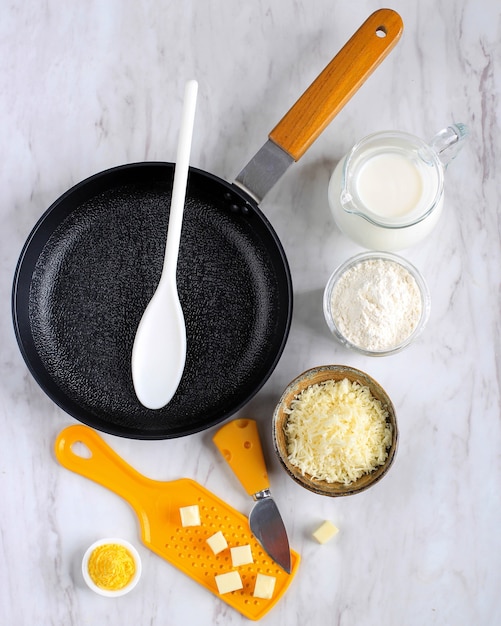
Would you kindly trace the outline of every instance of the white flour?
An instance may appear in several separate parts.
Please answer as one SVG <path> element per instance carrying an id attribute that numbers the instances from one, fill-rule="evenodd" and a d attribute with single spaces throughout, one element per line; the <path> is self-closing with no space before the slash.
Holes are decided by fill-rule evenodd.
<path id="1" fill-rule="evenodd" d="M 405 341 L 412 333 L 419 322 L 422 311 L 422 301 L 418 286 L 412 275 L 398 263 L 382 259 L 367 259 L 348 269 L 341 277 L 333 290 L 331 300 L 332 317 L 340 332 L 353 344 L 365 350 L 376 351 L 390 350 Z"/>

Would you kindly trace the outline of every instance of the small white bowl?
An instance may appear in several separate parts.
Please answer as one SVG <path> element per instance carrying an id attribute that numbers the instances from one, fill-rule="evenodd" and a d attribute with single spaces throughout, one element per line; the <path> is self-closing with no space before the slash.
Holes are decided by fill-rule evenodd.
<path id="1" fill-rule="evenodd" d="M 140 556 L 135 547 L 127 541 L 119 538 L 104 538 L 93 543 L 85 552 L 82 562 L 82 572 L 84 580 L 91 590 L 103 596 L 110 597 L 117 597 L 122 596 L 130 592 L 137 584 L 141 576 L 142 570 L 142 565 Z M 98 586 L 92 579 L 89 573 L 88 566 L 90 557 L 94 550 L 99 547 L 108 544 L 117 544 L 126 548 L 133 558 L 135 563 L 135 572 L 130 582 L 123 588 L 116 590 L 108 590 Z"/>
<path id="2" fill-rule="evenodd" d="M 366 252 L 354 256 L 338 267 L 331 276 L 324 291 L 323 302 L 324 317 L 331 332 L 340 343 L 351 349 L 368 356 L 384 356 L 400 352 L 421 334 L 429 318 L 431 299 L 427 284 L 417 268 L 405 259 L 398 255 L 384 252 Z M 398 265 L 414 279 L 420 294 L 421 302 L 421 314 L 413 330 L 399 343 L 380 349 L 373 349 L 356 343 L 343 334 L 336 321 L 337 316 L 332 307 L 332 300 L 333 292 L 339 282 L 346 272 L 367 261 L 373 260 L 381 261 L 389 264 L 393 263 Z M 353 300 L 357 297 L 357 293 L 353 293 Z"/>

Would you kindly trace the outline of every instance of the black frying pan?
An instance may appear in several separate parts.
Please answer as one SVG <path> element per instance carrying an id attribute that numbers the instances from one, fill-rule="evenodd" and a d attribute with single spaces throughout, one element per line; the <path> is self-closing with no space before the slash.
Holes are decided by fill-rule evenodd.
<path id="1" fill-rule="evenodd" d="M 12 306 L 15 332 L 23 357 L 34 378 L 56 404 L 80 421 L 99 430 L 131 438 L 154 439 L 172 438 L 200 431 L 226 419 L 249 401 L 271 375 L 286 344 L 292 316 L 292 286 L 288 263 L 278 238 L 253 197 L 251 174 L 247 192 L 199 169 L 190 170 L 177 274 L 179 294 L 186 321 L 188 344 L 186 366 L 179 388 L 169 404 L 158 411 L 143 407 L 135 397 L 129 365 L 135 332 L 143 312 L 154 291 L 161 272 L 174 167 L 171 163 L 141 163 L 122 166 L 91 176 L 68 191 L 50 207 L 35 226 L 23 248 L 14 277 Z M 297 160 L 353 93 L 396 44 L 402 29 L 400 17 L 390 9 L 374 12 L 271 133 L 272 149 L 282 151 L 285 162 Z"/>
<path id="2" fill-rule="evenodd" d="M 164 409 L 155 412 L 143 407 L 135 398 L 130 371 L 130 358 L 136 327 L 160 277 L 167 224 L 174 168 L 173 164 L 145 163 L 116 168 L 92 177 L 74 187 L 52 205 L 31 234 L 18 265 L 14 287 L 14 318 L 17 337 L 24 357 L 35 379 L 57 404 L 82 422 L 113 434 L 144 438 L 162 438 L 188 434 L 214 423 L 237 410 L 263 384 L 273 370 L 285 344 L 291 320 L 292 290 L 288 266 L 278 239 L 258 208 L 246 202 L 227 184 L 198 170 L 190 170 L 188 189 L 178 267 L 178 289 L 187 327 L 188 347 L 185 372 L 176 395 Z"/>

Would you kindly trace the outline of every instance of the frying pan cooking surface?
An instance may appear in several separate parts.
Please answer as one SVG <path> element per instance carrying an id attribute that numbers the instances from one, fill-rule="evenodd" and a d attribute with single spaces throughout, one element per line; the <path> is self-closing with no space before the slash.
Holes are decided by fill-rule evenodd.
<path id="1" fill-rule="evenodd" d="M 281 355 L 290 327 L 292 295 L 288 266 L 279 241 L 259 209 L 226 182 L 191 167 L 177 273 L 179 294 L 185 316 L 188 342 L 186 366 L 179 388 L 170 403 L 161 410 L 150 410 L 141 405 L 135 396 L 130 369 L 131 352 L 137 326 L 160 277 L 166 236 L 174 165 L 150 163 L 119 167 L 90 178 L 60 197 L 36 226 L 23 251 L 15 277 L 13 309 L 16 332 L 23 356 L 38 382 L 54 401 L 80 421 L 112 434 L 147 439 L 175 437 L 197 432 L 223 420 L 247 402 L 267 380 Z"/>

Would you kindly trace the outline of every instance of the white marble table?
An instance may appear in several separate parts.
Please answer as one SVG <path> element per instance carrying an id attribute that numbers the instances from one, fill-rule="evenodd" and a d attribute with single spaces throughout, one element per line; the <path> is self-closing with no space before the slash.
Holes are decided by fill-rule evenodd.
<path id="1" fill-rule="evenodd" d="M 286 596 L 261 623 L 270 625 L 337 624 L 344 626 L 492 625 L 501 623 L 499 592 L 501 587 L 500 254 L 501 83 L 500 10 L 498 0 L 399 0 L 392 5 L 403 17 L 406 32 L 395 50 L 302 159 L 281 180 L 261 205 L 286 248 L 296 293 L 293 323 L 286 349 L 270 380 L 240 414 L 255 418 L 260 424 L 274 494 L 289 529 L 291 544 L 302 556 L 302 565 Z M 381 5 L 367 0 L 351 3 L 340 0 L 233 2 L 226 0 L 61 2 L 3 2 L 0 30 L 1 230 L 0 495 L 0 624 L 10 625 L 238 625 L 248 620 L 140 545 L 137 522 L 128 505 L 110 492 L 58 466 L 51 449 L 58 431 L 75 421 L 52 403 L 33 380 L 20 356 L 12 329 L 10 303 L 12 276 L 21 247 L 36 220 L 59 195 L 83 178 L 117 164 L 148 160 L 174 161 L 182 90 L 185 81 L 195 76 L 201 84 L 192 164 L 230 180 L 262 144 L 275 123 L 370 13 Z M 330 171 L 353 142 L 368 133 L 392 127 L 428 138 L 450 122 L 465 122 L 472 132 L 469 142 L 447 173 L 445 215 L 425 243 L 402 253 L 419 267 L 429 284 L 433 309 L 425 332 L 416 344 L 398 355 L 375 360 L 342 349 L 329 335 L 322 317 L 321 294 L 330 272 L 359 249 L 336 230 L 325 199 Z M 339 362 L 366 370 L 384 386 L 397 407 L 401 436 L 397 461 L 388 476 L 372 490 L 353 497 L 333 500 L 307 493 L 285 476 L 273 455 L 269 427 L 272 410 L 287 382 L 309 366 Z M 162 441 L 138 441 L 103 435 L 118 452 L 143 473 L 160 481 L 191 476 L 247 515 L 252 504 L 231 476 L 210 440 L 214 429 L 187 437 Z M 82 552 L 94 539 L 111 534 L 133 541 L 142 554 L 144 571 L 138 588 L 116 601 L 96 596 L 85 587 L 79 569 Z M 333 541 L 321 547 L 310 534 L 322 520 L 329 519 L 341 529 Z"/>

